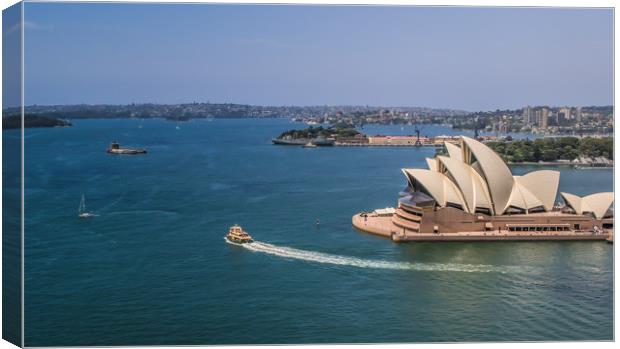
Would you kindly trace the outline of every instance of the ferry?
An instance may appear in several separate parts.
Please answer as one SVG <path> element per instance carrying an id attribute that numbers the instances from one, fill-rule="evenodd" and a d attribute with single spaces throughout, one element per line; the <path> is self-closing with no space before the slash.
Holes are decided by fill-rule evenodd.
<path id="1" fill-rule="evenodd" d="M 231 242 L 239 244 L 250 243 L 254 242 L 254 241 L 250 235 L 242 229 L 239 225 L 235 224 L 229 230 L 228 234 L 226 235 L 226 239 Z"/>

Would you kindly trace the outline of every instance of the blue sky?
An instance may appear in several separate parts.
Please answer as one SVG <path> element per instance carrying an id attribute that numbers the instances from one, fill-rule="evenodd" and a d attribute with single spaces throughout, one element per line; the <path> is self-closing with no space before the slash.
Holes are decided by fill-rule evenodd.
<path id="1" fill-rule="evenodd" d="M 127 103 L 229 102 L 268 105 L 332 105 L 341 104 L 443 107 L 476 110 L 520 107 L 524 105 L 597 105 L 613 103 L 613 14 L 610 9 L 565 9 L 382 7 L 299 6 L 174 4 L 93 4 L 27 3 L 25 9 L 26 104 Z"/>

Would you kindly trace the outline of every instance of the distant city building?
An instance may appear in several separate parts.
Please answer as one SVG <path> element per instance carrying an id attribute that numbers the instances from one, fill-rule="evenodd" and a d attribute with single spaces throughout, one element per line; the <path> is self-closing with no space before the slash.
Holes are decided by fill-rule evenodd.
<path id="1" fill-rule="evenodd" d="M 564 125 L 568 123 L 568 122 L 571 118 L 571 109 L 567 107 L 563 107 L 565 108 L 561 108 L 557 114 L 557 125 Z"/>
<path id="2" fill-rule="evenodd" d="M 541 116 L 542 111 L 538 109 L 537 109 L 533 111 L 534 115 L 533 124 L 540 126 L 540 122 Z"/>
<path id="3" fill-rule="evenodd" d="M 522 115 L 523 117 L 523 123 L 527 125 L 533 124 L 532 123 L 532 116 L 533 118 L 532 112 L 533 112 L 531 107 L 529 105 L 525 107 L 524 106 Z"/>
<path id="4" fill-rule="evenodd" d="M 577 123 L 581 123 L 582 119 L 582 107 L 580 106 L 576 108 L 575 118 L 577 122 Z"/>
<path id="5" fill-rule="evenodd" d="M 540 128 L 545 129 L 548 127 L 549 112 L 549 108 L 547 107 L 543 107 L 540 113 L 539 126 Z"/>

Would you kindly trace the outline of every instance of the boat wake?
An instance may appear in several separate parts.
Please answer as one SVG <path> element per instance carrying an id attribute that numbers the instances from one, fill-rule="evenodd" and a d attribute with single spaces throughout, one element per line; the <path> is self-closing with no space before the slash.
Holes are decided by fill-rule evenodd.
<path id="1" fill-rule="evenodd" d="M 462 272 L 483 273 L 507 273 L 519 271 L 523 271 L 522 267 L 508 266 L 497 266 L 477 264 L 432 263 L 420 263 L 398 262 L 364 259 L 355 257 L 336 255 L 273 245 L 266 243 L 256 241 L 252 243 L 242 244 L 235 244 L 251 251 L 262 253 L 285 258 L 301 260 L 309 262 L 364 268 L 399 270 L 430 271 Z"/>

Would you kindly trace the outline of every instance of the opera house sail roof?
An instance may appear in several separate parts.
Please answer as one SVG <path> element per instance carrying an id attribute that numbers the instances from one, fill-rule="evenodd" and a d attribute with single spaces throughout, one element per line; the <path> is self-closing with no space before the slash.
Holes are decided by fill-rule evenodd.
<path id="1" fill-rule="evenodd" d="M 553 210 L 559 185 L 560 175 L 558 171 L 546 170 L 534 171 L 521 176 L 514 176 L 507 165 L 497 153 L 483 143 L 468 137 L 462 137 L 459 145 L 445 143 L 448 156 L 438 156 L 433 159 L 427 159 L 428 169 L 402 169 L 413 192 L 421 191 L 434 199 L 437 205 L 443 207 L 455 207 L 469 213 L 483 213 L 494 216 L 519 213 L 526 214 Z M 591 213 L 598 219 L 603 217 L 613 202 L 613 192 L 588 195 L 582 198 L 568 193 L 561 193 L 566 205 L 577 214 Z"/>

